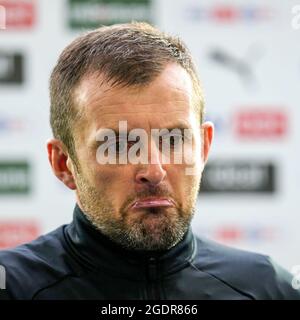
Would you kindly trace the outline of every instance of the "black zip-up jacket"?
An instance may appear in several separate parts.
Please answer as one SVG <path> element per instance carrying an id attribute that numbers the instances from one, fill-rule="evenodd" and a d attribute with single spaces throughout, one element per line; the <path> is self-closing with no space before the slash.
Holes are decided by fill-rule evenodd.
<path id="1" fill-rule="evenodd" d="M 112 242 L 93 227 L 77 205 L 74 211 L 74 218 L 72 223 L 62 226 L 48 234 L 42 236 L 30 243 L 8 250 L 0 251 L 0 265 L 4 266 L 6 271 L 6 289 L 0 290 L 0 299 L 158 299 L 300 299 L 300 292 L 292 287 L 292 275 L 276 264 L 267 256 L 228 247 L 206 239 L 201 239 L 195 236 L 190 228 L 181 242 L 168 251 L 159 253 L 139 253 L 127 250 Z"/>

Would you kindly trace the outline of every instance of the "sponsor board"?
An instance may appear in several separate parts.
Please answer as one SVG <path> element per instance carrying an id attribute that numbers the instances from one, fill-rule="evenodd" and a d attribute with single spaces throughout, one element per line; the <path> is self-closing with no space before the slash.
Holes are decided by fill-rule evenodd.
<path id="1" fill-rule="evenodd" d="M 36 4 L 36 0 L 0 0 L 0 7 L 5 8 L 5 30 L 16 29 L 18 30 L 23 29 L 30 29 L 34 25 L 36 18 L 36 13 L 35 8 Z"/>
<path id="2" fill-rule="evenodd" d="M 79 28 L 86 28 L 90 29 L 99 27 L 102 25 L 110 25 L 116 23 L 123 23 L 133 21 L 144 21 L 151 22 L 151 0 L 90 0 L 86 1 L 82 0 L 68 0 L 68 14 L 69 26 L 74 29 Z"/>
<path id="3" fill-rule="evenodd" d="M 26 124 L 23 118 L 15 117 L 4 116 L 0 115 L 0 138 L 2 134 L 6 134 L 19 133 L 24 132 L 26 129 Z"/>
<path id="4" fill-rule="evenodd" d="M 0 30 L 6 29 L 6 10 L 4 6 L 0 5 Z"/>
<path id="5" fill-rule="evenodd" d="M 19 53 L 12 53 L 1 52 L 0 50 L 0 85 L 3 84 L 21 84 L 24 80 L 24 78 L 23 55 Z"/>
<path id="6" fill-rule="evenodd" d="M 229 133 L 232 138 L 245 141 L 257 142 L 274 141 L 285 138 L 288 134 L 289 122 L 288 114 L 284 111 L 287 108 L 275 109 L 271 108 L 268 106 L 260 106 L 258 105 L 250 108 L 246 106 L 242 108 L 231 108 L 234 110 L 238 110 L 228 114 L 216 113 L 208 113 L 206 120 L 214 122 L 215 131 L 216 135 L 215 138 L 227 138 Z"/>
<path id="7" fill-rule="evenodd" d="M 11 248 L 24 243 L 31 241 L 40 235 L 41 233 L 40 227 L 38 222 L 34 220 L 27 220 L 9 221 L 1 219 L 0 222 L 0 249 Z"/>
<path id="8" fill-rule="evenodd" d="M 241 138 L 256 138 L 262 139 L 279 138 L 283 137 L 287 134 L 288 122 L 287 114 L 285 112 L 281 111 L 268 110 L 268 107 L 262 106 L 256 110 L 240 111 L 237 113 L 234 119 L 234 127 L 235 135 Z M 280 108 L 283 110 L 286 108 Z"/>
<path id="9" fill-rule="evenodd" d="M 199 4 L 194 4 L 185 9 L 184 14 L 186 18 L 190 21 L 207 22 L 212 22 L 220 24 L 245 23 L 254 23 L 260 22 L 267 21 L 273 18 L 275 13 L 273 9 L 264 5 L 260 6 L 250 4 L 237 6 L 230 4 L 216 4 L 209 6 L 203 6 L 199 1 Z"/>
<path id="10" fill-rule="evenodd" d="M 240 54 L 239 56 L 233 51 L 216 46 L 210 49 L 207 56 L 210 61 L 219 66 L 224 70 L 230 71 L 235 74 L 238 78 L 240 82 L 246 89 L 250 89 L 251 91 L 259 89 L 259 82 L 255 70 L 258 61 L 262 58 L 264 53 L 264 49 L 256 44 L 251 44 L 247 49 L 242 56 Z"/>
<path id="11" fill-rule="evenodd" d="M 279 238 L 279 230 L 275 226 L 257 225 L 250 224 L 246 225 L 236 224 L 224 224 L 216 226 L 204 228 L 200 228 L 199 231 L 200 233 L 217 241 L 230 244 L 245 242 L 251 243 L 255 243 L 259 242 L 261 243 L 265 242 L 267 243 L 275 240 Z"/>
<path id="12" fill-rule="evenodd" d="M 246 160 L 237 161 L 237 160 L 216 160 L 208 163 L 205 168 L 202 179 L 200 193 L 271 193 L 275 192 L 276 172 L 274 164 L 256 161 L 251 162 Z"/>
<path id="13" fill-rule="evenodd" d="M 31 190 L 31 182 L 30 167 L 28 162 L 24 161 L 0 161 L 0 195 L 9 195 L 28 194 Z"/>

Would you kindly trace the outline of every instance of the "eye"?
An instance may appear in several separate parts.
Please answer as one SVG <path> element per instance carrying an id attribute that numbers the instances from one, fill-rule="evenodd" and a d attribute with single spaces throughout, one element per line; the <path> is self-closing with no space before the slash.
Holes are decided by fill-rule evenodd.
<path id="1" fill-rule="evenodd" d="M 109 149 L 110 147 L 112 151 L 116 153 L 123 153 L 127 150 L 126 141 L 126 140 L 122 139 L 124 140 L 116 140 L 116 142 L 111 142 L 113 143 L 109 144 Z"/>
<path id="2" fill-rule="evenodd" d="M 176 148 L 181 146 L 183 141 L 184 141 L 184 136 L 181 134 L 172 134 L 168 135 L 162 136 L 162 143 L 170 144 L 171 147 Z"/>
<path id="3" fill-rule="evenodd" d="M 171 145 L 178 146 L 180 146 L 184 139 L 183 140 L 183 135 L 179 134 L 181 135 L 174 135 L 176 136 L 172 135 L 170 138 L 170 141 Z"/>
<path id="4" fill-rule="evenodd" d="M 119 140 L 117 141 L 116 142 L 116 152 L 119 153 L 125 153 L 123 152 L 127 151 L 128 142 L 126 140 Z M 126 143 L 126 141 L 127 142 L 127 146 Z"/>

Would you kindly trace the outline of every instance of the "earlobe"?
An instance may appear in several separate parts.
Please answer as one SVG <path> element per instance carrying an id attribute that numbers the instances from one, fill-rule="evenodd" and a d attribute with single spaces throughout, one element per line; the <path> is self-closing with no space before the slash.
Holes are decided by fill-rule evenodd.
<path id="1" fill-rule="evenodd" d="M 203 137 L 203 141 L 202 146 L 203 144 L 202 153 L 202 158 L 204 165 L 206 164 L 213 139 L 214 133 L 214 126 L 212 122 L 208 121 L 204 123 L 203 123 L 201 127 L 202 127 Z"/>
<path id="2" fill-rule="evenodd" d="M 73 171 L 69 169 L 71 163 L 68 163 L 70 160 L 68 153 L 66 152 L 63 144 L 60 140 L 56 139 L 50 139 L 47 143 L 48 159 L 52 168 L 52 170 L 56 177 L 64 183 L 69 189 L 75 190 L 76 186 L 74 178 Z"/>

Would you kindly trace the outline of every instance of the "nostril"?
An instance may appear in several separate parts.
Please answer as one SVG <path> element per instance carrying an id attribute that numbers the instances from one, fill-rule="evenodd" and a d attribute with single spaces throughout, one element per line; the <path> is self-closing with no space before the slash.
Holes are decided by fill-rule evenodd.
<path id="1" fill-rule="evenodd" d="M 149 185 L 156 185 L 160 183 L 165 177 L 166 176 L 166 172 L 161 168 L 158 168 L 158 166 L 149 166 L 146 171 L 140 172 L 136 174 L 136 176 L 135 181 L 140 184 Z"/>

